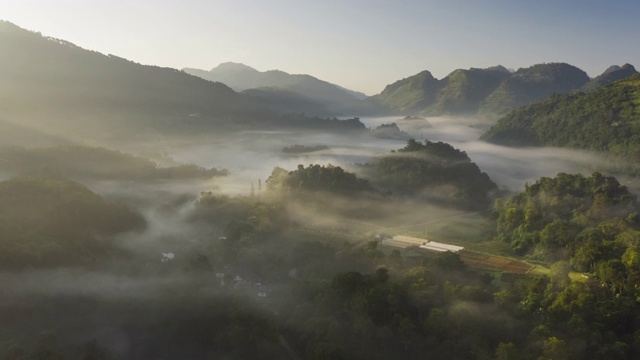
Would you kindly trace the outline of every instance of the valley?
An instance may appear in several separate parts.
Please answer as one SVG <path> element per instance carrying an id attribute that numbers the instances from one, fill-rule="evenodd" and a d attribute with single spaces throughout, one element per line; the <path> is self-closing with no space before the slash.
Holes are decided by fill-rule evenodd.
<path id="1" fill-rule="evenodd" d="M 271 30 L 242 20 L 242 40 L 222 54 L 244 54 L 246 61 L 173 68 L 140 63 L 0 21 L 0 236 L 0 360 L 255 359 L 632 359 L 640 357 L 640 196 L 639 170 L 640 78 L 632 64 L 614 65 L 597 74 L 589 62 L 589 73 L 567 62 L 532 56 L 516 63 L 511 56 L 477 56 L 478 67 L 453 65 L 466 56 L 445 56 L 448 71 L 438 61 L 414 63 L 414 44 L 394 53 L 381 46 L 368 60 L 354 44 L 334 53 L 346 39 L 367 34 L 366 44 L 406 45 L 405 38 L 388 41 L 396 32 L 417 40 L 401 26 L 347 27 L 367 17 L 360 12 L 340 25 L 332 20 L 313 30 L 314 16 L 298 16 L 304 26 L 254 2 L 241 10 L 272 15 L 279 34 L 248 49 L 240 48 Z M 354 80 L 345 68 L 367 72 L 386 61 L 388 74 L 411 73 L 368 95 L 337 84 Z M 173 42 L 208 49 L 224 45 L 234 34 L 219 28 L 213 41 L 206 30 Z M 236 27 L 228 2 L 208 8 L 206 26 Z M 292 70 L 298 60 L 323 76 L 272 69 L 273 54 Z M 330 75 L 319 61 L 341 59 L 341 71 Z M 136 4 L 150 13 L 136 19 L 136 27 L 170 5 L 162 3 L 152 10 Z M 333 33 L 332 38 L 308 43 L 300 39 Z M 197 13 L 182 5 L 171 16 Z M 374 38 L 363 29 L 388 32 Z M 212 61 L 218 55 L 198 59 L 197 65 Z M 128 19 L 129 12 L 118 11 L 118 21 Z M 186 55 L 174 50 L 166 61 Z M 515 69 L 488 63 L 520 64 Z M 429 21 L 408 22 L 421 29 Z M 254 60 L 264 72 L 244 64 Z M 181 32 L 190 29 L 192 22 L 182 22 Z M 177 34 L 163 34 L 168 44 Z M 440 52 L 453 46 L 440 43 Z"/>

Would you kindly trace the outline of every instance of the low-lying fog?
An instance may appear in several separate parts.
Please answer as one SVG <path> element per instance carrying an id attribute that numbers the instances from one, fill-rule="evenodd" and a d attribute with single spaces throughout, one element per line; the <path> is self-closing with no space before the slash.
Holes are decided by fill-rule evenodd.
<path id="1" fill-rule="evenodd" d="M 81 181 L 92 190 L 110 199 L 122 200 L 143 214 L 149 224 L 145 232 L 121 234 L 115 242 L 135 259 L 106 264 L 102 270 L 87 272 L 81 269 L 27 270 L 20 272 L 0 272 L 5 308 L 17 307 L 25 299 L 32 301 L 32 309 L 48 309 L 40 304 L 56 298 L 73 299 L 77 296 L 103 301 L 100 306 L 119 313 L 122 306 L 107 301 L 140 299 L 140 309 L 148 309 L 146 304 L 163 298 L 167 294 L 179 294 L 197 291 L 207 295 L 239 295 L 235 287 L 228 285 L 222 289 L 218 278 L 181 275 L 178 270 L 194 252 L 215 256 L 211 243 L 224 238 L 222 228 L 189 220 L 201 191 L 209 191 L 231 195 L 249 194 L 252 188 L 264 190 L 268 176 L 276 165 L 292 171 L 300 164 L 331 164 L 353 169 L 354 165 L 369 162 L 376 157 L 405 146 L 406 139 L 381 139 L 374 136 L 312 132 L 284 132 L 248 131 L 236 135 L 213 139 L 207 143 L 157 144 L 143 144 L 107 147 L 135 154 L 156 153 L 165 154 L 177 162 L 196 164 L 207 168 L 228 169 L 230 175 L 203 181 L 158 180 L 145 182 L 127 181 Z M 540 176 L 554 176 L 559 172 L 588 174 L 606 168 L 606 162 L 599 156 L 572 150 L 548 148 L 508 148 L 479 141 L 482 130 L 473 119 L 436 118 L 420 119 L 403 119 L 399 116 L 360 119 L 371 129 L 383 124 L 396 123 L 401 131 L 418 140 L 443 141 L 467 152 L 471 159 L 502 188 L 518 191 L 522 189 L 525 182 L 534 183 Z M 342 218 L 341 213 L 323 214 L 323 209 L 307 209 L 300 204 L 289 209 L 292 217 L 303 218 L 306 223 L 333 226 L 342 221 L 352 221 L 347 225 L 340 223 L 341 229 L 349 230 L 359 224 L 369 232 L 393 229 L 425 230 L 438 241 L 437 232 L 451 232 L 456 230 L 441 219 L 454 219 L 464 216 L 469 227 L 482 230 L 483 222 L 475 223 L 462 211 L 423 204 L 379 204 L 372 201 L 358 204 L 344 202 L 339 204 L 348 215 Z M 87 306 L 79 317 L 67 316 L 65 312 L 77 314 L 75 307 L 51 314 L 45 313 L 15 318 L 27 335 L 33 328 L 56 329 L 61 333 L 76 334 L 77 339 L 94 338 L 117 354 L 130 354 L 129 343 L 135 343 L 134 331 L 121 331 L 119 320 Z M 269 306 L 271 310 L 279 308 L 278 301 L 288 299 L 274 291 L 272 304 L 260 302 L 266 295 L 252 285 L 245 289 L 255 307 Z M 326 146 L 326 150 L 294 154 L 283 153 L 283 148 L 293 145 Z M 136 307 L 129 314 L 140 319 L 159 317 L 157 313 L 138 315 Z M 359 221 L 356 215 L 365 208 L 373 220 Z M 215 270 L 237 275 L 240 266 Z M 94 316 L 96 324 L 83 320 L 82 316 Z M 174 322 L 170 313 L 167 321 Z"/>
<path id="2" fill-rule="evenodd" d="M 293 171 L 299 164 L 332 164 L 349 168 L 355 164 L 368 162 L 374 157 L 405 146 L 407 140 L 395 139 L 382 139 L 371 137 L 356 137 L 349 135 L 291 132 L 245 132 L 236 137 L 216 140 L 210 143 L 168 148 L 164 149 L 177 161 L 196 164 L 207 167 L 227 168 L 232 175 L 216 183 L 224 193 L 248 193 L 252 181 L 256 187 L 259 178 L 264 182 L 276 165 Z M 431 117 L 427 119 L 403 119 L 400 115 L 391 117 L 361 118 L 362 123 L 372 129 L 382 124 L 396 123 L 401 130 L 417 140 L 442 141 L 467 152 L 471 159 L 502 188 L 519 192 L 526 182 L 532 183 L 542 176 L 554 176 L 560 172 L 572 173 L 577 172 L 590 174 L 606 165 L 602 157 L 582 151 L 554 148 L 510 148 L 491 144 L 478 140 L 484 130 L 478 126 L 479 122 L 468 118 Z M 303 154 L 283 154 L 281 148 L 296 144 L 308 146 L 325 145 L 330 149 Z"/>
<path id="3" fill-rule="evenodd" d="M 155 144 L 142 148 L 124 147 L 123 152 L 142 153 L 146 151 L 165 152 L 176 161 L 230 170 L 229 176 L 215 178 L 209 181 L 158 181 L 143 183 L 115 181 L 84 182 L 91 190 L 112 199 L 120 199 L 139 209 L 147 220 L 149 227 L 144 233 L 125 237 L 121 242 L 124 247 L 139 254 L 151 254 L 159 258 L 161 251 L 174 251 L 176 244 L 197 246 L 205 238 L 221 236 L 221 229 L 202 229 L 193 224 L 186 224 L 182 221 L 190 214 L 199 195 L 203 190 L 232 195 L 249 194 L 253 185 L 256 192 L 259 188 L 259 181 L 264 191 L 266 181 L 274 167 L 279 166 L 292 171 L 300 164 L 331 164 L 351 168 L 356 164 L 366 163 L 375 157 L 406 146 L 406 139 L 382 139 L 371 136 L 354 136 L 350 134 L 330 134 L 317 132 L 263 131 L 248 131 L 224 138 L 216 138 L 207 143 L 197 143 L 167 144 L 160 148 Z M 478 140 L 483 131 L 478 121 L 468 118 L 431 117 L 427 119 L 404 119 L 400 116 L 360 119 L 371 129 L 383 124 L 396 123 L 401 130 L 417 140 L 443 141 L 467 152 L 471 159 L 501 187 L 514 191 L 520 191 L 526 182 L 532 183 L 542 176 L 554 176 L 559 172 L 588 174 L 607 167 L 605 162 L 600 156 L 581 151 L 553 148 L 509 148 L 486 143 Z M 307 146 L 325 145 L 329 149 L 301 154 L 285 154 L 282 149 L 296 144 Z"/>

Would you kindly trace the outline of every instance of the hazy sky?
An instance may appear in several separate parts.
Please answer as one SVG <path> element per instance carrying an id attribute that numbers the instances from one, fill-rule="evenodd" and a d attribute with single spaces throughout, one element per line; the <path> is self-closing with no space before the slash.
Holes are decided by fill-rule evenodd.
<path id="1" fill-rule="evenodd" d="M 117 55 L 140 63 L 177 68 L 190 67 L 209 69 L 227 61 L 241 62 L 261 70 L 278 69 L 292 73 L 305 73 L 370 95 L 381 92 L 385 85 L 423 70 L 429 70 L 439 79 L 457 68 L 484 67 L 500 64 L 515 69 L 542 62 L 568 62 L 583 69 L 593 78 L 610 65 L 628 62 L 640 68 L 640 48 L 637 43 L 640 32 L 640 0 L 634 0 L 486 0 L 394 0 L 125 0 L 0 0 L 0 18 L 27 29 L 70 41 L 81 47 Z"/>

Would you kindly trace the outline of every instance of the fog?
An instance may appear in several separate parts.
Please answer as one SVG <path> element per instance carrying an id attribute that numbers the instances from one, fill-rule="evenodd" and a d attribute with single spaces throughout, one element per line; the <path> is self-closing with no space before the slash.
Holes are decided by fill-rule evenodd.
<path id="1" fill-rule="evenodd" d="M 120 235 L 116 241 L 121 248 L 151 261 L 160 261 L 163 252 L 175 252 L 178 258 L 195 251 L 207 251 L 207 242 L 223 235 L 222 226 L 189 221 L 202 191 L 234 196 L 250 194 L 251 188 L 265 192 L 266 181 L 275 166 L 294 171 L 298 165 L 331 164 L 357 170 L 357 166 L 405 145 L 406 140 L 374 138 L 365 134 L 361 135 L 295 131 L 247 131 L 222 137 L 213 137 L 207 143 L 167 142 L 159 146 L 151 144 L 120 146 L 130 153 L 163 153 L 169 163 L 191 163 L 207 168 L 229 169 L 229 176 L 217 176 L 208 180 L 173 181 L 169 180 L 144 182 L 105 180 L 82 181 L 92 190 L 108 199 L 125 203 L 141 212 L 149 224 L 143 232 Z M 503 189 L 518 191 L 527 183 L 532 183 L 542 176 L 553 176 L 560 172 L 589 174 L 594 171 L 606 169 L 607 163 L 601 156 L 581 151 L 552 148 L 509 148 L 491 144 L 478 140 L 487 124 L 473 118 L 432 117 L 423 119 L 394 116 L 360 119 L 370 130 L 382 124 L 396 123 L 401 130 L 418 140 L 443 141 L 467 152 L 470 158 Z M 290 203 L 292 216 L 298 222 L 316 226 L 328 226 L 344 228 L 356 227 L 357 220 L 369 234 L 387 228 L 401 228 L 421 231 L 423 224 L 442 217 L 464 215 L 460 210 L 443 208 L 435 205 L 407 202 L 395 202 L 382 199 L 362 199 L 356 202 L 337 198 L 326 202 L 332 205 L 331 211 L 301 203 Z M 283 153 L 282 148 L 298 144 L 307 146 L 324 145 L 329 149 L 298 154 Z"/>
<path id="2" fill-rule="evenodd" d="M 405 146 L 406 140 L 373 138 L 365 135 L 334 134 L 292 131 L 247 131 L 224 138 L 215 138 L 209 143 L 168 143 L 152 150 L 167 154 L 172 161 L 230 170 L 230 175 L 203 181 L 159 181 L 148 183 L 137 183 L 114 181 L 98 181 L 88 185 L 95 191 L 111 199 L 122 200 L 134 205 L 143 213 L 149 224 L 145 233 L 122 236 L 118 241 L 123 248 L 145 256 L 160 258 L 162 252 L 171 251 L 181 254 L 191 249 L 202 248 L 202 242 L 222 235 L 222 228 L 184 222 L 192 213 L 201 191 L 234 196 L 249 195 L 252 187 L 257 191 L 260 182 L 262 192 L 266 191 L 266 181 L 275 166 L 294 171 L 299 164 L 331 164 L 357 170 L 356 166 Z M 526 182 L 533 183 L 542 176 L 554 177 L 558 172 L 587 174 L 605 169 L 607 165 L 602 156 L 582 151 L 553 148 L 510 148 L 491 144 L 478 140 L 486 125 L 479 120 L 468 118 L 431 117 L 427 119 L 403 119 L 399 117 L 361 118 L 371 130 L 382 124 L 396 123 L 401 130 L 418 140 L 443 141 L 467 152 L 470 158 L 503 189 L 520 192 Z M 386 228 L 408 226 L 451 215 L 462 214 L 459 210 L 442 208 L 435 205 L 391 202 L 386 200 L 363 200 L 356 202 L 333 199 L 331 212 L 297 203 L 290 204 L 293 218 L 301 222 L 321 226 L 354 227 L 359 217 L 378 218 L 379 224 L 366 223 L 365 230 L 371 232 Z M 285 154 L 282 149 L 296 144 L 309 146 L 324 145 L 329 149 L 299 154 Z M 131 147 L 131 151 L 144 152 L 139 148 Z"/>
<path id="3" fill-rule="evenodd" d="M 69 332 L 76 342 L 94 338 L 122 358 L 135 358 L 135 336 L 157 336 L 152 325 L 127 328 L 127 321 L 114 317 L 128 301 L 136 302 L 134 307 L 127 305 L 128 316 L 142 322 L 153 318 L 156 322 L 197 321 L 206 311 L 200 302 L 214 299 L 224 306 L 238 306 L 238 297 L 247 308 L 272 316 L 284 313 L 293 316 L 291 289 L 301 286 L 297 279 L 312 274 L 326 284 L 340 271 L 372 272 L 379 264 L 368 246 L 381 235 L 405 234 L 460 245 L 476 251 L 500 251 L 509 245 L 492 242 L 492 225 L 486 218 L 487 210 L 470 211 L 409 198 L 394 198 L 378 193 L 349 196 L 311 194 L 294 199 L 271 197 L 266 182 L 275 166 L 294 171 L 299 165 L 330 164 L 358 172 L 361 165 L 405 146 L 407 140 L 379 138 L 365 134 L 294 131 L 246 131 L 207 139 L 198 138 L 152 143 L 100 144 L 132 154 L 160 154 L 158 165 L 194 164 L 207 168 L 227 169 L 230 175 L 199 179 L 110 180 L 70 176 L 106 199 L 124 204 L 143 215 L 147 224 L 143 230 L 121 233 L 111 239 L 117 256 L 97 259 L 91 268 L 76 266 L 0 272 L 4 296 L 0 305 L 7 309 L 21 305 L 43 312 L 23 322 L 24 329 L 16 333 L 16 338 L 29 339 L 29 328 L 51 328 Z M 396 123 L 400 130 L 419 141 L 446 142 L 464 151 L 503 190 L 520 191 L 527 182 L 532 183 L 542 176 L 554 177 L 559 172 L 589 174 L 594 171 L 606 171 L 608 164 L 602 156 L 582 151 L 552 148 L 509 148 L 478 140 L 487 124 L 472 118 L 431 117 L 427 119 L 392 117 L 360 119 L 371 130 L 383 124 Z M 230 223 L 248 224 L 260 228 L 252 209 L 260 201 L 284 204 L 288 215 L 286 231 L 259 234 L 267 240 L 240 236 L 236 244 L 226 243 Z M 463 302 L 451 306 L 451 317 L 463 323 L 469 319 L 480 323 L 486 313 L 510 323 L 512 318 L 491 305 Z M 228 196 L 243 216 L 230 220 L 216 212 L 208 213 L 201 207 L 202 193 Z M 102 313 L 88 305 L 81 310 L 79 318 L 71 320 L 72 309 L 64 307 L 58 315 L 41 310 L 51 301 L 78 301 L 83 304 L 94 304 Z M 313 250 L 314 240 L 331 249 L 325 260 L 300 260 L 306 246 Z M 327 146 L 322 150 L 299 153 L 284 153 L 282 148 L 294 146 Z M 438 270 L 435 276 L 465 283 L 468 274 L 449 275 Z M 426 190 L 447 195 L 443 186 Z M 217 308 L 213 313 L 225 319 L 226 313 Z M 67 320 L 56 325 L 59 315 Z M 193 346 L 186 340 L 181 349 Z M 270 218 L 264 228 L 274 226 Z M 204 269 L 193 269 L 202 264 Z"/>
<path id="4" fill-rule="evenodd" d="M 256 187 L 259 179 L 264 183 L 274 167 L 278 166 L 292 171 L 300 164 L 331 164 L 348 168 L 370 161 L 374 158 L 406 145 L 406 140 L 376 138 L 372 137 L 310 132 L 279 131 L 265 132 L 253 131 L 239 134 L 207 143 L 180 145 L 169 144 L 161 149 L 180 162 L 197 164 L 204 167 L 226 168 L 231 172 L 231 176 L 219 180 L 216 184 L 221 192 L 231 194 L 245 194 L 249 192 L 252 181 Z M 370 130 L 383 124 L 396 123 L 400 129 L 419 141 L 445 142 L 467 152 L 470 158 L 501 187 L 513 191 L 519 191 L 527 182 L 532 183 L 542 176 L 555 176 L 558 172 L 590 174 L 595 171 L 607 171 L 607 162 L 601 155 L 577 150 L 554 148 L 513 148 L 490 144 L 478 139 L 488 125 L 484 121 L 471 118 L 433 117 L 422 119 L 404 119 L 398 115 L 389 117 L 360 118 Z M 325 145 L 330 149 L 302 154 L 284 154 L 282 148 L 296 144 L 308 146 Z"/>

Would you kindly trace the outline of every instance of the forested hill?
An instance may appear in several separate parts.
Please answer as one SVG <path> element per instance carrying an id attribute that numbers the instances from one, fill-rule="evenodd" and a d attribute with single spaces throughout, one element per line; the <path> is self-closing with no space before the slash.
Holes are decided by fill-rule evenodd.
<path id="1" fill-rule="evenodd" d="M 621 80 L 588 94 L 582 93 L 563 95 L 556 95 L 547 100 L 512 111 L 483 135 L 482 139 L 493 143 L 514 146 L 554 146 L 605 151 L 635 159 L 640 155 L 640 73 Z"/>
<path id="2" fill-rule="evenodd" d="M 428 71 L 423 71 L 413 76 L 399 80 L 389 85 L 378 95 L 374 96 L 372 100 L 380 103 L 392 111 L 409 114 L 424 114 L 437 115 L 445 113 L 475 113 L 479 109 L 481 101 L 497 88 L 501 81 L 509 76 L 508 72 L 497 69 L 472 69 L 466 70 L 456 70 L 443 79 L 438 80 Z"/>
<path id="3" fill-rule="evenodd" d="M 492 196 L 497 192 L 497 187 L 486 173 L 482 172 L 466 153 L 455 148 L 449 144 L 441 142 L 436 143 L 428 141 L 424 143 L 410 139 L 405 147 L 381 157 L 370 163 L 364 165 L 361 170 L 366 178 L 370 179 L 373 185 L 387 193 L 410 197 L 416 199 L 424 199 L 467 209 L 485 209 L 491 202 Z"/>
<path id="4" fill-rule="evenodd" d="M 98 258 L 108 257 L 115 251 L 111 241 L 116 234 L 146 227 L 146 221 L 142 215 L 122 205 L 107 201 L 84 186 L 61 177 L 47 175 L 32 177 L 20 177 L 0 182 L 0 250 L 0 269 L 58 266 L 87 265 L 95 263 Z"/>
<path id="5" fill-rule="evenodd" d="M 229 174 L 228 170 L 212 168 L 208 169 L 192 164 L 182 164 L 171 162 L 171 166 L 161 166 L 156 162 L 146 158 L 104 148 L 81 146 L 59 146 L 55 147 L 32 148 L 14 147 L 0 147 L 0 172 L 19 175 L 36 174 L 44 171 L 58 174 L 78 180 L 112 180 L 145 181 L 178 179 L 182 181 L 210 179 L 215 176 L 224 176 Z"/>
<path id="6" fill-rule="evenodd" d="M 226 85 L 205 80 L 174 69 L 143 65 L 117 57 L 83 49 L 66 41 L 47 37 L 21 28 L 8 22 L 0 21 L 0 96 L 3 100 L 0 104 L 0 119 L 31 126 L 61 137 L 71 133 L 88 138 L 153 137 L 179 133 L 196 134 L 205 131 L 218 131 L 263 127 L 304 126 L 315 122 L 306 118 L 283 117 L 248 97 L 237 93 Z M 327 123 L 327 128 L 336 125 Z"/>
<path id="7" fill-rule="evenodd" d="M 3 55 L 0 59 L 0 93 L 4 101 L 0 105 L 0 115 L 6 119 L 18 121 L 30 120 L 37 125 L 46 124 L 77 129 L 90 128 L 97 130 L 121 126 L 132 127 L 143 124 L 160 126 L 171 125 L 165 122 L 173 120 L 177 123 L 195 119 L 189 114 L 196 114 L 213 119 L 231 114 L 239 115 L 247 105 L 239 95 L 223 84 L 205 81 L 173 69 L 142 65 L 114 56 L 86 50 L 65 41 L 46 37 L 41 34 L 22 29 L 8 22 L 0 22 L 0 45 Z"/>
<path id="8" fill-rule="evenodd" d="M 608 69 L 603 74 L 592 80 L 581 69 L 565 63 L 544 63 L 510 72 L 502 66 L 481 69 L 473 68 L 466 70 L 460 69 L 454 71 L 442 79 L 437 79 L 427 70 L 389 85 L 378 95 L 370 99 L 394 112 L 409 114 L 441 115 L 448 114 L 478 114 L 490 117 L 502 115 L 512 109 L 547 98 L 556 93 L 561 94 L 583 89 L 592 91 L 611 82 L 635 74 L 633 66 L 626 64 L 621 67 L 615 66 Z"/>
<path id="9" fill-rule="evenodd" d="M 529 253 L 539 260 L 551 263 L 560 260 L 570 260 L 576 271 L 587 272 L 595 271 L 598 262 L 607 258 L 606 254 L 623 254 L 621 238 L 631 234 L 636 237 L 640 222 L 637 199 L 615 178 L 596 173 L 589 177 L 560 173 L 554 178 L 542 178 L 530 186 L 526 186 L 525 191 L 506 201 L 496 202 L 498 236 L 511 244 L 515 252 L 522 254 Z M 631 231 L 619 239 L 618 244 L 612 241 L 627 231 Z"/>

